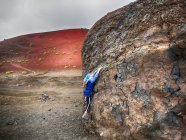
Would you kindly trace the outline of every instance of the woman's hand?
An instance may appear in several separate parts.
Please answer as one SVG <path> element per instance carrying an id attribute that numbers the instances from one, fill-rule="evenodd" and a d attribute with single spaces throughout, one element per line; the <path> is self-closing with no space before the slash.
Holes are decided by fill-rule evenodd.
<path id="1" fill-rule="evenodd" d="M 102 68 L 103 67 L 99 67 L 97 71 L 100 72 L 100 71 Z"/>
<path id="2" fill-rule="evenodd" d="M 86 83 L 84 81 L 82 87 L 85 88 L 86 87 Z"/>

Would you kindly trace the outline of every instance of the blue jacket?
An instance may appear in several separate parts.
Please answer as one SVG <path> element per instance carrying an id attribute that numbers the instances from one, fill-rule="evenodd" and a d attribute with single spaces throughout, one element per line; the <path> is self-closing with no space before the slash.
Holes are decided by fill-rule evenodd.
<path id="1" fill-rule="evenodd" d="M 89 79 L 91 75 L 90 73 L 86 75 L 85 80 L 84 78 L 84 82 L 86 82 L 86 86 L 83 92 L 84 92 L 84 94 L 86 97 L 90 97 L 92 94 L 93 93 L 95 84 L 97 79 L 99 75 L 99 72 L 96 72 L 93 76 L 93 78 Z"/>

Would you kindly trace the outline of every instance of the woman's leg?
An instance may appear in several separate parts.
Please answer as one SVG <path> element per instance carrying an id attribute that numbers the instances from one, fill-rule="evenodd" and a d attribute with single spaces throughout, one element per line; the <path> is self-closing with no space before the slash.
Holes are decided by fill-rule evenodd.
<path id="1" fill-rule="evenodd" d="M 90 110 L 91 97 L 86 97 L 86 110 L 89 114 Z"/>
<path id="2" fill-rule="evenodd" d="M 82 114 L 82 118 L 87 119 L 88 115 L 88 114 L 90 111 L 90 105 L 91 97 L 87 97 L 85 96 L 86 105 L 86 109 L 83 115 Z"/>

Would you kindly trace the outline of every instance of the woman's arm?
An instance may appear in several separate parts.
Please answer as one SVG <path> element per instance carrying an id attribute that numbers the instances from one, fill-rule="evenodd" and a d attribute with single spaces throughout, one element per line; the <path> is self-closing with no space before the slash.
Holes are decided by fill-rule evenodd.
<path id="1" fill-rule="evenodd" d="M 95 82 L 99 76 L 99 75 L 101 68 L 99 68 L 95 73 L 92 80 L 91 81 L 91 82 Z"/>

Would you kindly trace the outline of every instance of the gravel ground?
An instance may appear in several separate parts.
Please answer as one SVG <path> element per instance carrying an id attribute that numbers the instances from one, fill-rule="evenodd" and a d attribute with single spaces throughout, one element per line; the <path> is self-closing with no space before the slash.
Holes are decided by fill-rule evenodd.
<path id="1" fill-rule="evenodd" d="M 76 70 L 72 71 L 52 72 L 39 72 L 27 74 L 14 73 L 6 75 L 1 73 L 0 78 L 0 140 L 94 140 L 98 138 L 88 135 L 83 129 L 81 117 L 82 113 L 82 90 L 81 86 L 82 82 L 81 71 Z"/>

